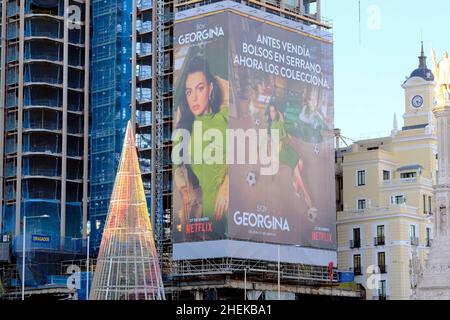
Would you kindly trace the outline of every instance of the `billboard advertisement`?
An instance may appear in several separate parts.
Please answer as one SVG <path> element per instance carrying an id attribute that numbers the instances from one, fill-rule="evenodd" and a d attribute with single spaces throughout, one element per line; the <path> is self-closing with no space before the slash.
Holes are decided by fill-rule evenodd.
<path id="1" fill-rule="evenodd" d="M 180 243 L 227 239 L 328 249 L 335 248 L 335 202 L 333 96 L 333 58 L 332 43 L 288 28 L 229 10 L 176 22 L 174 34 L 174 76 L 173 173 L 174 243 Z"/>

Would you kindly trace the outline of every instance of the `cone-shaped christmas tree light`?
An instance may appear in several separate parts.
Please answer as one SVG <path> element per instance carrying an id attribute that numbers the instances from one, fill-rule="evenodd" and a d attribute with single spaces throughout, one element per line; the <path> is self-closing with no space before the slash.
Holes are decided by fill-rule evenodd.
<path id="1" fill-rule="evenodd" d="M 106 224 L 104 229 L 92 285 L 90 300 L 156 300 L 165 299 L 163 286 L 154 239 L 141 176 L 133 132 L 130 121 L 127 128 L 120 161 L 109 208 Z"/>

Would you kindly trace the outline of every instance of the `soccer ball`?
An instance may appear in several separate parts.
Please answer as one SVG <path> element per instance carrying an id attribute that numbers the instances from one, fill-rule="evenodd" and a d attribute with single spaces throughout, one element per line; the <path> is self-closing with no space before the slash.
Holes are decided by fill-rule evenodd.
<path id="1" fill-rule="evenodd" d="M 320 152 L 320 150 L 318 145 L 316 145 L 318 144 L 314 145 L 314 152 L 317 156 Z"/>
<path id="2" fill-rule="evenodd" d="M 307 213 L 308 220 L 313 223 L 315 223 L 317 220 L 317 211 L 319 211 L 315 208 L 310 208 Z"/>
<path id="3" fill-rule="evenodd" d="M 249 173 L 248 171 L 247 177 L 246 179 L 249 186 L 251 187 L 255 185 L 256 183 L 256 173 L 254 171 L 250 171 Z"/>

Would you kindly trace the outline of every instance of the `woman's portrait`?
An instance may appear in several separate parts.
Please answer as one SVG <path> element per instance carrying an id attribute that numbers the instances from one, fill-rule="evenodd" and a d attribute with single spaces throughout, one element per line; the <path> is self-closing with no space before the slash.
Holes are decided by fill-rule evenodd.
<path id="1" fill-rule="evenodd" d="M 229 182 L 226 158 L 226 130 L 228 126 L 228 107 L 225 103 L 224 90 L 227 86 L 226 81 L 212 74 L 207 60 L 201 56 L 196 56 L 187 61 L 177 88 L 180 98 L 176 110 L 175 130 L 180 129 L 186 130 L 190 133 L 187 145 L 189 163 L 184 163 L 175 168 L 174 184 L 176 188 L 175 192 L 179 192 L 183 205 L 179 213 L 181 224 L 191 223 L 192 218 L 198 218 L 197 221 L 207 221 L 212 222 L 212 233 L 219 234 L 225 232 L 226 220 L 229 204 Z M 221 163 L 205 163 L 203 149 L 213 146 L 214 151 L 224 156 Z M 203 133 L 209 129 L 219 130 L 223 137 L 222 141 L 204 141 Z M 203 129 L 200 131 L 194 130 L 194 126 Z M 195 160 L 202 159 L 200 162 Z"/>

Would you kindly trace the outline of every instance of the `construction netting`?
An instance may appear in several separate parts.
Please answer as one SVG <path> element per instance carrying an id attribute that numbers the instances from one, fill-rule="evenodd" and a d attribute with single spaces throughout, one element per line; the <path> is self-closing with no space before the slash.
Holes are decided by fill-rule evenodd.
<path id="1" fill-rule="evenodd" d="M 92 26 L 94 30 L 91 43 L 91 119 L 90 152 L 90 200 L 89 207 L 93 248 L 98 250 L 107 213 L 120 153 L 125 132 L 126 122 L 130 119 L 131 87 L 131 71 L 130 64 L 131 58 L 132 2 L 93 0 L 92 5 Z"/>
<path id="2" fill-rule="evenodd" d="M 5 128 L 8 133 L 5 139 L 4 188 L 1 225 L 0 232 L 13 239 L 12 253 L 19 263 L 18 269 L 21 270 L 22 242 L 22 230 L 26 216 L 27 226 L 25 234 L 27 258 L 26 263 L 27 273 L 23 276 L 30 285 L 37 285 L 45 283 L 45 278 L 53 274 L 60 274 L 59 266 L 62 259 L 66 260 L 75 257 L 85 256 L 81 246 L 75 239 L 83 236 L 83 212 L 82 208 L 83 188 L 83 149 L 84 69 L 83 71 L 85 49 L 78 45 L 84 43 L 84 28 L 70 29 L 68 33 L 69 45 L 68 55 L 67 96 L 67 147 L 66 168 L 62 172 L 64 156 L 62 147 L 63 139 L 63 52 L 64 7 L 67 2 L 60 0 L 26 0 L 25 4 L 24 31 L 26 39 L 23 48 L 24 65 L 23 70 L 23 109 L 18 110 L 19 102 L 19 70 L 18 66 L 19 52 L 19 1 L 11 1 L 7 3 L 6 50 L 5 105 Z M 22 140 L 21 150 L 18 147 L 18 137 L 17 130 L 21 130 Z M 61 211 L 65 212 L 65 234 L 62 229 Z M 79 4 L 81 11 L 81 19 L 84 20 L 84 4 Z M 18 126 L 19 115 L 22 119 L 22 128 Z M 64 186 L 65 203 L 62 207 Z M 36 218 L 45 214 L 47 218 Z M 18 205 L 20 201 L 20 210 L 16 210 Z M 17 153 L 21 151 L 21 158 Z"/>

